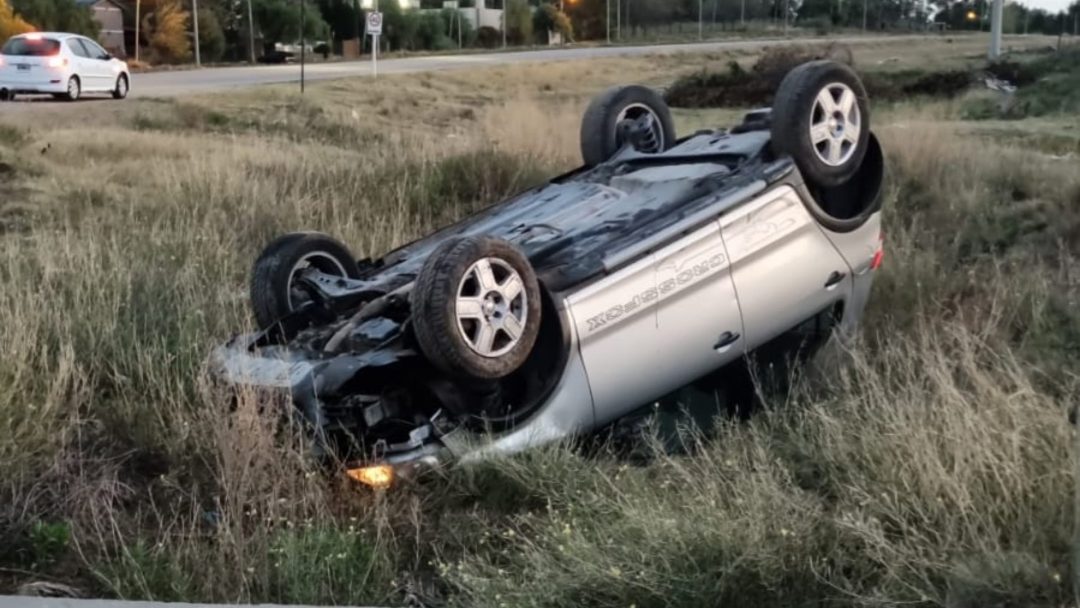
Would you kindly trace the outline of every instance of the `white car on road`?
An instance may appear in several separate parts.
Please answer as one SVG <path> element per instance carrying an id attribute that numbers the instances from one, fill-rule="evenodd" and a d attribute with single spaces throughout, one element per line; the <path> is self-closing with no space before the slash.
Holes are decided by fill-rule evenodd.
<path id="1" fill-rule="evenodd" d="M 130 89 L 130 72 L 127 63 L 115 58 L 94 41 L 80 35 L 64 33 L 34 32 L 11 37 L 0 50 L 0 100 L 12 100 L 17 94 L 50 94 L 57 98 L 75 101 L 87 93 L 109 93 L 116 99 L 125 99 Z"/>

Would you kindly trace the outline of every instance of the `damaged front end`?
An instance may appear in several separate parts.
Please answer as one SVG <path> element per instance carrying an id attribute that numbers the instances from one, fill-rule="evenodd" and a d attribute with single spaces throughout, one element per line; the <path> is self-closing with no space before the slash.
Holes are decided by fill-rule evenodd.
<path id="1" fill-rule="evenodd" d="M 460 426 L 447 405 L 490 400 L 498 393 L 489 386 L 463 387 L 442 378 L 418 352 L 409 331 L 408 285 L 378 296 L 366 282 L 327 276 L 315 270 L 306 272 L 303 283 L 310 297 L 303 307 L 260 332 L 237 336 L 211 354 L 213 374 L 240 391 L 250 391 L 272 401 L 291 401 L 290 411 L 283 412 L 309 431 L 317 456 L 344 462 L 353 478 L 373 487 L 383 487 L 394 475 L 385 466 L 439 462 L 448 453 L 440 437 Z M 351 315 L 342 306 L 357 302 Z"/>

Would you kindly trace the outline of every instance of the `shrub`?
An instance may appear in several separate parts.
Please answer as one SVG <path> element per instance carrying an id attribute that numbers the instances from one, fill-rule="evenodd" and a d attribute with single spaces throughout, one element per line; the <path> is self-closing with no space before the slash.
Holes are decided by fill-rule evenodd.
<path id="1" fill-rule="evenodd" d="M 6 0 L 0 0 L 0 39 L 5 41 L 12 36 L 34 30 L 32 25 L 20 17 L 14 14 L 12 9 L 9 5 Z"/>
<path id="2" fill-rule="evenodd" d="M 209 62 L 215 62 L 220 60 L 224 54 L 226 41 L 223 29 L 214 11 L 210 9 L 200 9 L 198 13 L 199 37 L 199 48 L 202 61 Z"/>
<path id="3" fill-rule="evenodd" d="M 507 0 L 505 4 L 507 36 L 509 42 L 516 45 L 530 44 L 533 40 L 533 19 L 532 10 L 526 0 Z"/>
<path id="4" fill-rule="evenodd" d="M 568 16 L 551 3 L 543 3 L 535 12 L 533 18 L 533 28 L 536 36 L 546 42 L 547 32 L 552 31 L 557 32 L 561 35 L 564 42 L 572 41 L 574 37 L 573 25 Z"/>
<path id="5" fill-rule="evenodd" d="M 483 26 L 478 29 L 477 34 L 476 41 L 478 45 L 484 48 L 494 48 L 500 44 L 501 44 L 501 34 L 499 30 L 490 26 Z"/>

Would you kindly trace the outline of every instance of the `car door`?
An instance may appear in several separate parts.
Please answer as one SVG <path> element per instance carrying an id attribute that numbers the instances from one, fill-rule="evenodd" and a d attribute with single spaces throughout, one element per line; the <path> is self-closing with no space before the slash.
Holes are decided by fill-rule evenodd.
<path id="1" fill-rule="evenodd" d="M 94 67 L 94 63 L 85 47 L 83 46 L 78 38 L 69 38 L 64 42 L 68 49 L 72 64 L 71 67 L 73 73 L 79 78 L 81 89 L 84 91 L 95 88 Z"/>
<path id="2" fill-rule="evenodd" d="M 114 77 L 109 55 L 100 45 L 86 38 L 79 38 L 78 42 L 84 47 L 86 56 L 88 76 L 91 82 L 89 87 L 96 91 L 106 91 L 112 89 Z"/>
<path id="3" fill-rule="evenodd" d="M 717 220 L 706 225 L 656 253 L 656 282 L 658 295 L 657 318 L 658 339 L 656 345 L 652 374 L 663 393 L 676 389 L 742 356 L 744 352 L 743 324 L 728 257 Z"/>
<path id="4" fill-rule="evenodd" d="M 656 391 L 655 352 L 657 341 L 655 267 L 655 256 L 650 254 L 568 297 L 567 301 L 578 337 L 580 353 L 584 363 L 594 407 L 595 424 L 600 425 L 615 419 L 662 393 Z"/>
<path id="5" fill-rule="evenodd" d="M 742 312 L 747 351 L 758 347 L 816 314 L 848 298 L 851 290 L 851 269 L 809 213 L 793 188 L 785 186 L 775 189 L 722 217 L 720 221 L 722 235 L 730 260 L 732 276 Z"/>

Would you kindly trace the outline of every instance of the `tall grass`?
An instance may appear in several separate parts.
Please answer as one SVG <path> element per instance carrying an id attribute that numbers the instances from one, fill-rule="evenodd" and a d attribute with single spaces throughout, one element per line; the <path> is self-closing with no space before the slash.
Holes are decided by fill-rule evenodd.
<path id="1" fill-rule="evenodd" d="M 1080 175 L 1049 156 L 949 130 L 932 114 L 877 117 L 891 169 L 886 190 L 887 257 L 860 343 L 835 366 L 783 394 L 767 394 L 765 409 L 745 424 L 725 421 L 687 457 L 660 452 L 645 466 L 561 446 L 471 468 L 438 472 L 376 496 L 324 475 L 308 458 L 303 436 L 278 432 L 275 415 L 250 395 L 232 409 L 204 374 L 207 349 L 250 324 L 244 289 L 250 262 L 265 242 L 285 230 L 321 229 L 341 237 L 360 255 L 375 255 L 576 163 L 576 119 L 586 97 L 526 89 L 514 79 L 510 101 L 484 99 L 440 133 L 409 126 L 374 131 L 328 100 L 257 112 L 223 103 L 148 103 L 93 130 L 64 126 L 20 128 L 18 137 L 0 140 L 0 162 L 10 164 L 0 214 L 0 566 L 34 573 L 0 580 L 0 586 L 35 577 L 64 579 L 92 593 L 132 598 L 361 604 L 418 601 L 474 606 L 927 605 L 1066 605 L 1078 587 L 1069 570 L 1075 457 L 1064 415 L 1077 386 L 1073 358 L 1080 334 L 1075 263 L 1080 232 Z M 433 95 L 454 96 L 445 80 L 415 85 Z M 45 534 L 59 525 L 71 536 Z"/>

